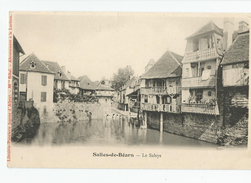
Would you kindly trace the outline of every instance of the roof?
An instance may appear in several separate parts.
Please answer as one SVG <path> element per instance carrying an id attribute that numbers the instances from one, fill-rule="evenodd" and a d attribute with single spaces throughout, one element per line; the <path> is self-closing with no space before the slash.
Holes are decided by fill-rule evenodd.
<path id="1" fill-rule="evenodd" d="M 23 49 L 14 35 L 13 36 L 13 41 L 15 49 L 19 52 L 23 54 L 25 54 L 25 53 Z"/>
<path id="2" fill-rule="evenodd" d="M 225 65 L 226 64 L 231 64 L 240 62 L 249 61 L 249 31 L 238 35 L 234 42 L 232 44 L 226 51 L 224 55 L 223 60 L 221 64 Z"/>
<path id="3" fill-rule="evenodd" d="M 44 73 L 53 74 L 55 73 L 48 68 L 47 67 L 33 52 L 32 54 L 31 54 L 24 59 L 20 64 L 19 70 L 22 71 L 39 72 Z M 35 67 L 33 68 L 31 68 L 31 62 L 34 62 L 35 63 Z"/>
<path id="4" fill-rule="evenodd" d="M 134 77 L 132 78 L 125 83 L 122 88 L 122 90 L 124 90 L 128 87 L 133 87 L 134 82 L 136 79 L 136 77 Z"/>
<path id="5" fill-rule="evenodd" d="M 80 87 L 81 89 L 90 90 L 95 90 L 97 87 L 98 83 L 96 82 L 92 82 L 88 76 L 86 75 L 82 76 L 81 76 L 78 78 L 80 82 Z"/>
<path id="6" fill-rule="evenodd" d="M 60 66 L 57 62 L 47 61 L 43 61 L 43 62 L 49 69 L 55 73 L 55 78 L 53 79 L 60 80 L 65 80 L 69 81 L 70 80 L 63 71 Z M 58 76 L 60 75 L 57 73 L 61 72 L 62 74 L 62 76 Z"/>
<path id="7" fill-rule="evenodd" d="M 197 31 L 190 36 L 185 39 L 189 39 L 203 34 L 210 32 L 212 32 L 212 31 L 217 33 L 221 35 L 222 37 L 223 35 L 223 29 L 221 29 L 211 21 L 205 25 Z"/>
<path id="8" fill-rule="evenodd" d="M 113 91 L 115 90 L 110 87 L 105 85 L 103 85 L 99 83 L 97 87 L 96 86 L 96 90 L 104 90 L 109 91 Z"/>
<path id="9" fill-rule="evenodd" d="M 79 81 L 79 79 L 78 79 L 72 75 L 71 74 L 71 78 L 70 79 L 74 81 Z"/>
<path id="10" fill-rule="evenodd" d="M 154 65 L 155 63 L 156 62 L 152 59 L 151 59 L 146 66 L 147 67 L 149 65 Z"/>
<path id="11" fill-rule="evenodd" d="M 146 73 L 141 76 L 142 80 L 143 79 L 162 78 L 175 77 L 181 76 L 182 73 L 181 62 L 183 58 L 183 57 L 179 55 L 168 50 L 164 54 L 155 64 L 154 66 L 149 69 Z"/>

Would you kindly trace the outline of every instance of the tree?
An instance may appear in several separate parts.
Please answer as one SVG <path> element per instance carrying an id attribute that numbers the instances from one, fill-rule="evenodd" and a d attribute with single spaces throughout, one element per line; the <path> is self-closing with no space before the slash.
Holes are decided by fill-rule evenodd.
<path id="1" fill-rule="evenodd" d="M 117 91 L 133 76 L 134 72 L 131 66 L 127 66 L 124 68 L 119 68 L 117 74 L 116 72 L 113 76 L 112 83 L 112 88 L 116 90 Z"/>

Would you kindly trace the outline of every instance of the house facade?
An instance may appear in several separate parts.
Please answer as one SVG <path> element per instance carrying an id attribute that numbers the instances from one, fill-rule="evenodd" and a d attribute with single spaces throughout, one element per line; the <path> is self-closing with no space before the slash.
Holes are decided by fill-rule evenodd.
<path id="1" fill-rule="evenodd" d="M 16 128 L 20 123 L 20 118 L 18 108 L 20 99 L 19 90 L 19 65 L 21 53 L 23 56 L 25 53 L 23 49 L 19 43 L 15 36 L 13 36 L 13 46 L 12 51 L 13 49 L 12 70 L 12 109 L 12 130 Z"/>
<path id="2" fill-rule="evenodd" d="M 239 23 L 239 29 L 237 37 L 234 41 L 226 51 L 224 55 L 223 60 L 221 64 L 222 68 L 222 76 L 223 94 L 222 99 L 223 97 L 223 106 L 224 110 L 222 114 L 223 118 L 223 125 L 226 127 L 233 125 L 240 120 L 243 116 L 248 115 L 249 97 L 249 35 L 249 31 L 248 24 L 243 21 Z"/>
<path id="3" fill-rule="evenodd" d="M 70 90 L 70 87 L 71 79 L 69 79 L 63 69 L 65 68 L 61 68 L 59 64 L 57 62 L 47 61 L 42 61 L 46 66 L 48 69 L 55 73 L 53 88 L 56 89 L 62 90 L 65 89 Z"/>
<path id="4" fill-rule="evenodd" d="M 181 77 L 182 71 L 181 62 L 183 57 L 168 50 L 164 54 L 146 73 L 141 76 L 140 93 L 141 97 L 140 102 L 141 100 L 141 109 L 143 112 L 146 124 L 147 124 L 154 128 L 158 128 L 163 132 L 163 121 L 173 118 L 179 118 L 179 116 L 175 114 L 180 114 L 181 94 L 180 85 L 181 87 Z"/>
<path id="5" fill-rule="evenodd" d="M 78 77 L 78 78 L 80 85 L 80 93 L 82 96 L 87 95 L 91 95 L 95 93 L 95 89 L 96 89 L 98 83 L 91 81 L 89 77 L 86 75 L 82 76 Z"/>
<path id="6" fill-rule="evenodd" d="M 182 88 L 182 105 L 181 109 L 182 113 L 189 113 L 211 115 L 219 115 L 219 110 L 217 100 L 217 72 L 219 64 L 221 61 L 223 50 L 223 30 L 216 26 L 213 22 L 210 22 L 204 26 L 192 35 L 187 38 L 187 44 L 183 61 Z"/>
<path id="7" fill-rule="evenodd" d="M 20 73 L 19 86 L 20 96 L 20 100 L 23 101 L 34 101 L 34 107 L 36 107 L 41 115 L 45 115 L 48 111 L 52 110 L 53 104 L 53 92 L 54 76 L 54 72 L 51 71 L 36 55 L 32 53 L 31 55 L 30 55 L 21 62 L 19 67 Z"/>

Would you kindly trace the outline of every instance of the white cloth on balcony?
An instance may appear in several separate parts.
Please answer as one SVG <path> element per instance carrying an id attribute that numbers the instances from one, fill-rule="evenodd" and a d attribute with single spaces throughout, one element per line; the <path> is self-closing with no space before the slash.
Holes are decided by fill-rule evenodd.
<path id="1" fill-rule="evenodd" d="M 204 70 L 202 74 L 202 80 L 208 80 L 210 76 L 211 70 Z"/>

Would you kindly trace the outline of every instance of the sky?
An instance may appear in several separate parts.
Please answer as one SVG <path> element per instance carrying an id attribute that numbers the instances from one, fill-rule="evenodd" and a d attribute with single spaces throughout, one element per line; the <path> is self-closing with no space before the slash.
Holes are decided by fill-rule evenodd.
<path id="1" fill-rule="evenodd" d="M 148 62 L 152 59 L 156 61 L 168 50 L 184 56 L 186 42 L 185 38 L 189 36 L 206 24 L 211 21 L 221 28 L 223 28 L 224 14 L 182 14 L 154 13 L 90 13 L 92 12 L 80 13 L 53 12 L 45 14 L 39 13 L 18 13 L 14 14 L 13 21 L 14 34 L 18 40 L 26 54 L 20 58 L 22 60 L 32 52 L 41 60 L 54 61 L 58 62 L 60 66 L 64 66 L 76 77 L 84 75 L 88 75 L 92 81 L 101 80 L 102 76 L 109 80 L 119 68 L 123 68 L 127 65 L 131 65 L 136 75 L 139 76 L 144 73 L 144 69 Z M 238 22 L 243 20 L 249 23 L 249 17 L 245 15 L 236 15 L 234 19 L 235 30 L 238 30 Z"/>

